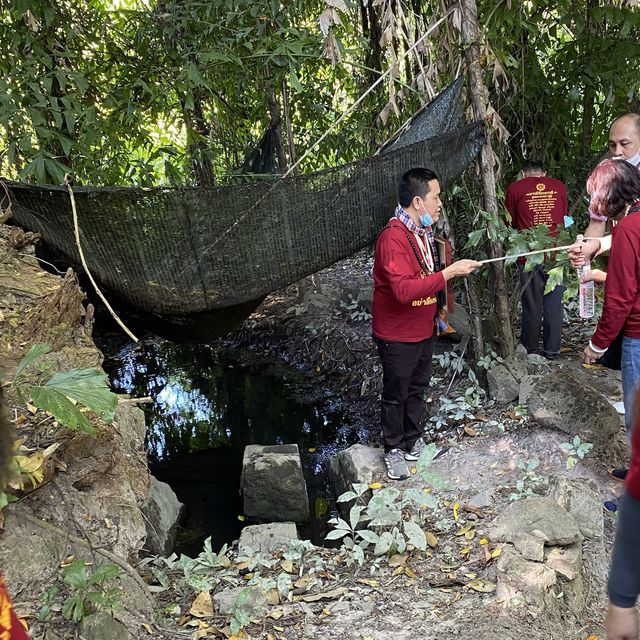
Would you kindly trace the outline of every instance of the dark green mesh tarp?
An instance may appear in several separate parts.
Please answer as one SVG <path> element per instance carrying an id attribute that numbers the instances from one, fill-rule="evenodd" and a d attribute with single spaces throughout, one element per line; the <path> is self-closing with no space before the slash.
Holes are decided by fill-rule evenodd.
<path id="1" fill-rule="evenodd" d="M 440 134 L 418 142 L 402 136 L 380 154 L 366 160 L 318 172 L 280 180 L 207 188 L 74 188 L 83 250 L 90 270 L 101 285 L 141 311 L 164 316 L 187 316 L 250 302 L 332 264 L 371 243 L 394 209 L 398 179 L 409 167 L 422 166 L 436 170 L 445 186 L 457 177 L 477 155 L 484 138 L 483 123 L 463 125 L 458 95 L 460 86 L 450 88 L 447 100 L 437 99 L 433 104 L 439 113 L 424 112 L 435 122 L 440 118 Z M 8 183 L 13 205 L 13 218 L 18 224 L 41 234 L 45 242 L 78 264 L 70 202 L 66 188 Z"/>

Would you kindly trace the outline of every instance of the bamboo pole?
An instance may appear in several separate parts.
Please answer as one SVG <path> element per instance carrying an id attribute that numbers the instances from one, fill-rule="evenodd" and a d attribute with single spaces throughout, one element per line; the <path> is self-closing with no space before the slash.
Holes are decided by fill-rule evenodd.
<path id="1" fill-rule="evenodd" d="M 462 36 L 468 72 L 470 93 L 476 120 L 487 120 L 488 91 L 483 81 L 480 60 L 481 55 L 480 48 L 481 34 L 478 21 L 476 0 L 460 0 Z M 498 320 L 497 325 L 501 355 L 508 357 L 516 349 L 509 310 L 508 295 L 503 266 L 500 261 L 496 260 L 492 264 L 492 276 L 495 294 L 495 312 Z M 484 210 L 495 216 L 499 215 L 494 168 L 494 154 L 491 143 L 490 133 L 488 128 L 486 138 L 481 150 L 480 165 L 484 205 Z M 503 252 L 499 242 L 489 242 L 489 253 L 492 259 L 499 258 Z"/>

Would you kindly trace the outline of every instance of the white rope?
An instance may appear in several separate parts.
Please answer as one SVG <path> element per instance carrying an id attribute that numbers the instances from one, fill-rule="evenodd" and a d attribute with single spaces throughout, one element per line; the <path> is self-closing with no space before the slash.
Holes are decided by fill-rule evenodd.
<path id="1" fill-rule="evenodd" d="M 135 342 L 138 342 L 138 338 L 129 330 L 113 309 L 99 288 L 90 271 L 86 262 L 80 239 L 77 213 L 75 199 L 71 185 L 65 181 L 70 196 L 73 216 L 75 239 L 82 265 L 88 277 L 96 292 L 109 311 L 112 316 L 129 337 Z"/>

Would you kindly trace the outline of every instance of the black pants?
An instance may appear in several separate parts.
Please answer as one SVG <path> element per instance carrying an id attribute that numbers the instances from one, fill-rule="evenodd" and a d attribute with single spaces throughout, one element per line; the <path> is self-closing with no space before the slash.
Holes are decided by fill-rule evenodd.
<path id="1" fill-rule="evenodd" d="M 517 265 L 522 289 L 522 324 L 521 341 L 529 353 L 537 353 L 539 349 L 540 334 L 542 329 L 543 349 L 544 355 L 556 355 L 560 352 L 563 315 L 563 309 L 562 298 L 565 290 L 564 286 L 557 286 L 549 293 L 544 296 L 544 291 L 548 277 L 544 270 L 540 265 L 529 271 L 525 271 L 523 265 Z"/>
<path id="2" fill-rule="evenodd" d="M 383 369 L 383 387 L 381 405 L 381 426 L 383 434 L 383 444 L 386 452 L 396 448 L 408 451 L 412 448 L 415 442 L 423 434 L 420 424 L 424 411 L 425 402 L 424 395 L 431 377 L 432 365 L 433 337 L 423 341 L 414 343 L 398 342 L 387 342 L 375 339 Z"/>

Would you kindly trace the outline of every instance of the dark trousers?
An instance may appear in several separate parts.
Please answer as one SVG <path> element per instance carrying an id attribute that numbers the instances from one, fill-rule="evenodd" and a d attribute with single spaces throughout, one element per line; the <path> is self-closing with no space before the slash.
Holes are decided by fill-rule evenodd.
<path id="1" fill-rule="evenodd" d="M 383 369 L 383 387 L 381 403 L 381 426 L 383 434 L 383 444 L 386 452 L 396 448 L 408 451 L 412 448 L 415 442 L 422 434 L 420 423 L 424 412 L 425 402 L 424 395 L 431 377 L 432 365 L 433 337 L 416 343 L 396 342 L 388 342 L 375 339 Z"/>
<path id="2" fill-rule="evenodd" d="M 563 309 L 562 298 L 565 290 L 564 286 L 558 286 L 545 296 L 544 292 L 548 276 L 540 265 L 529 271 L 525 271 L 524 266 L 519 264 L 518 269 L 522 291 L 521 299 L 522 303 L 522 324 L 521 341 L 529 353 L 537 353 L 539 348 L 540 333 L 542 328 L 543 349 L 544 355 L 556 355 L 560 352 L 563 315 Z"/>

